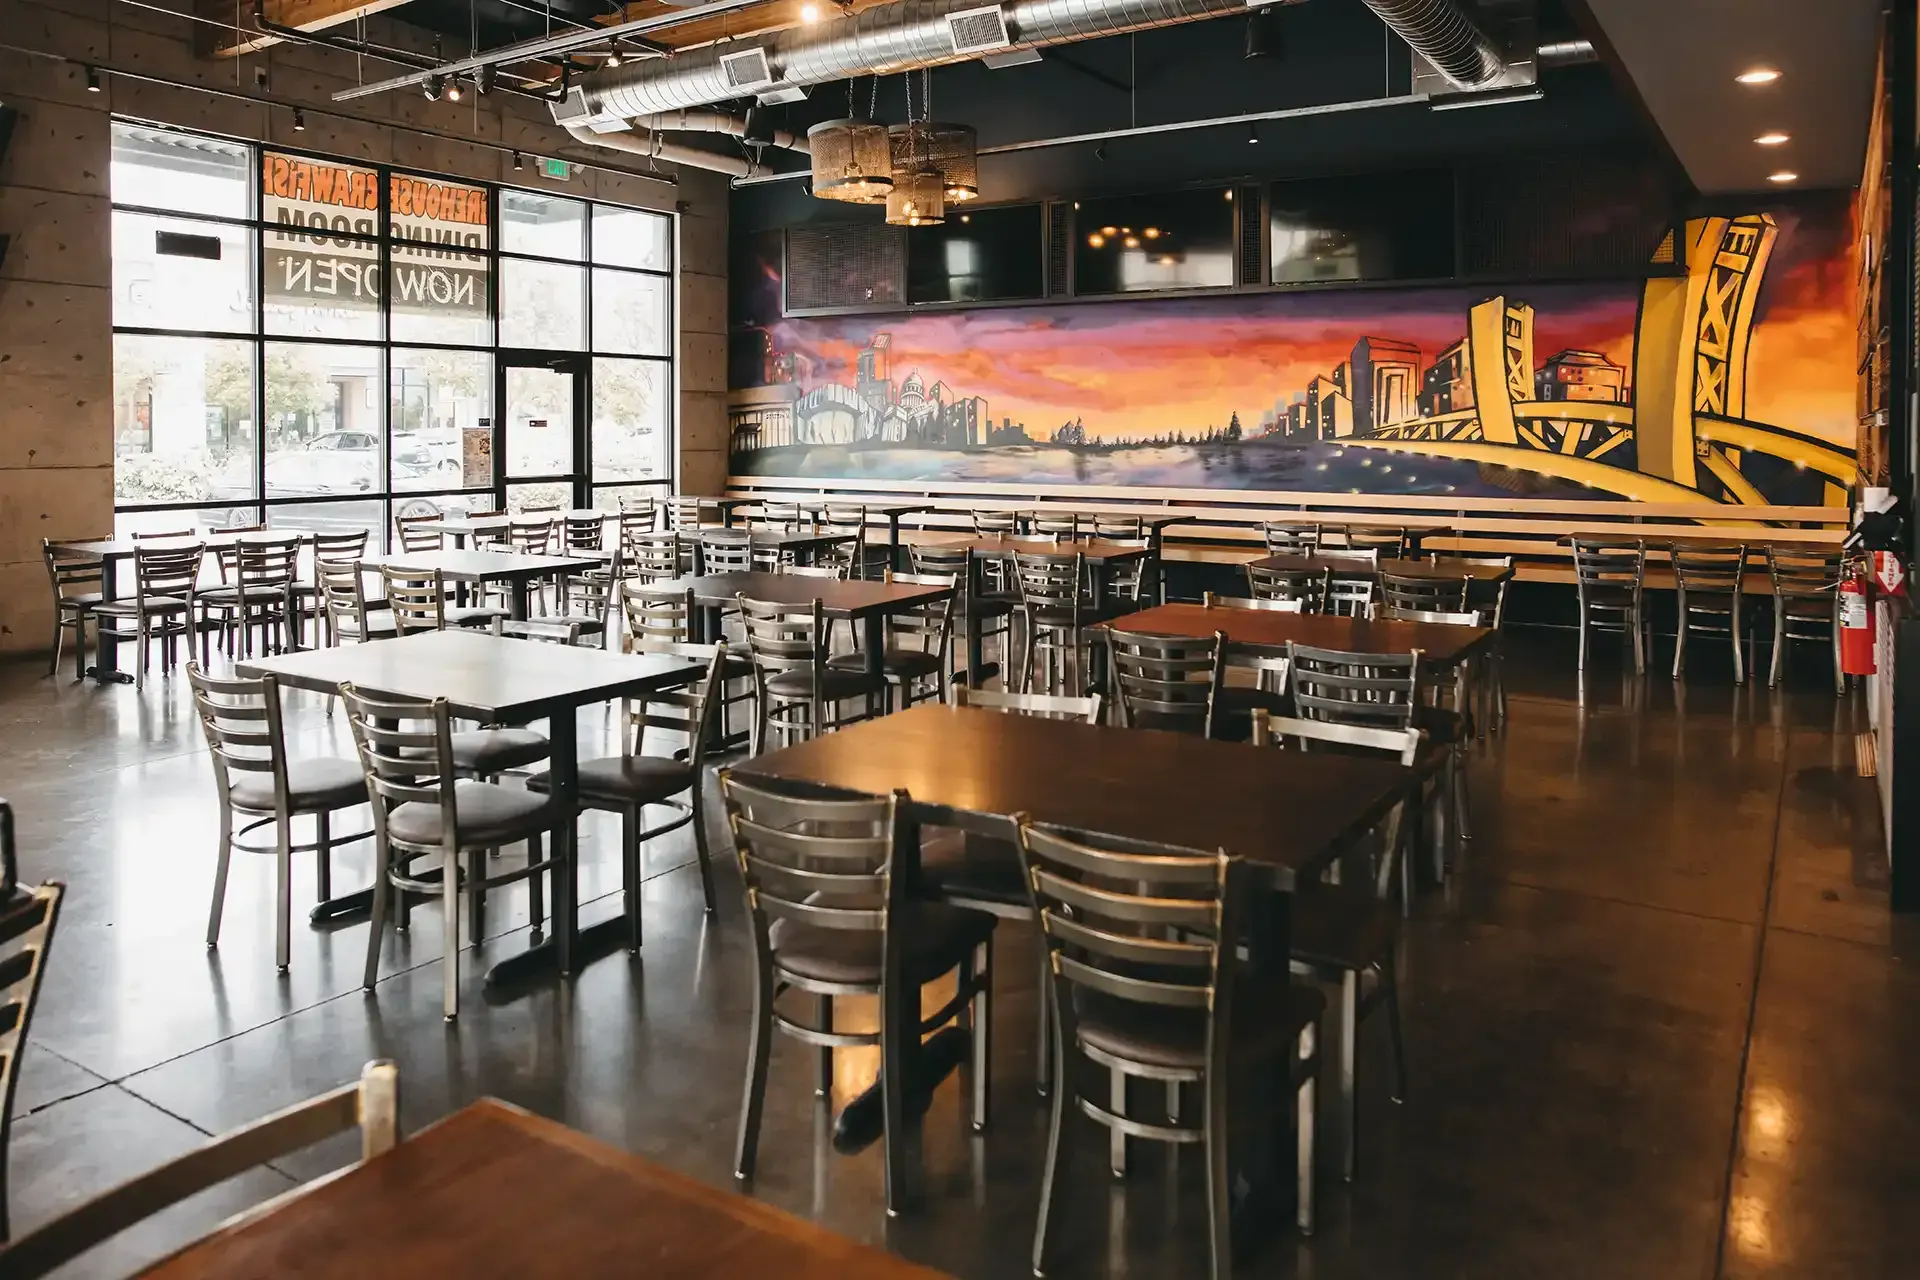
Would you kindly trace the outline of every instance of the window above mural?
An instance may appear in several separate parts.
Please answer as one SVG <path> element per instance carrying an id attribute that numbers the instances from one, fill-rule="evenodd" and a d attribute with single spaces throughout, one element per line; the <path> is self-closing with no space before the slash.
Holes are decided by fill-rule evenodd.
<path id="1" fill-rule="evenodd" d="M 1036 204 L 965 211 L 949 218 L 944 224 L 910 230 L 907 234 L 908 303 L 957 303 L 1041 298 L 1044 294 L 1045 208 Z"/>
<path id="2" fill-rule="evenodd" d="M 1076 205 L 1074 217 L 1074 293 L 1084 295 L 1113 294 L 1210 287 L 1233 286 L 1235 214 L 1232 189 L 1209 189 L 1083 200 Z"/>

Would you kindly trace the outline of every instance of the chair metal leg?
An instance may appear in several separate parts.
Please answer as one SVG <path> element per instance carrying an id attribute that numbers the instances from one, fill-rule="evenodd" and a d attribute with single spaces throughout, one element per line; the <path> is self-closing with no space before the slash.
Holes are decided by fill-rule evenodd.
<path id="1" fill-rule="evenodd" d="M 1125 1177 L 1127 1169 L 1127 1137 L 1118 1127 L 1109 1130 L 1110 1169 L 1116 1179 Z M 1117 1068 L 1111 1068 L 1109 1084 L 1109 1109 L 1115 1115 L 1124 1117 L 1126 1113 L 1127 1078 L 1124 1072 Z"/>
<path id="2" fill-rule="evenodd" d="M 279 972 L 286 973 L 290 964 L 291 868 L 291 816 L 282 812 L 276 822 L 276 962 Z"/>
<path id="3" fill-rule="evenodd" d="M 1405 1102 L 1407 1090 L 1407 1076 L 1404 1045 L 1397 987 L 1397 954 L 1390 948 L 1381 963 L 1379 980 L 1382 985 L 1382 1000 L 1386 1009 L 1395 1065 L 1395 1087 L 1391 1097 L 1396 1102 Z"/>
<path id="4" fill-rule="evenodd" d="M 1675 653 L 1672 674 L 1673 679 L 1680 679 L 1683 671 L 1685 646 L 1689 627 L 1684 595 L 1682 595 L 1680 601 Z"/>
<path id="5" fill-rule="evenodd" d="M 992 943 L 990 938 L 975 949 L 970 980 L 974 987 L 969 1020 L 973 1043 L 971 1076 L 972 1128 L 977 1132 L 985 1130 L 988 1124 L 990 1096 L 990 1015 L 992 976 Z"/>
<path id="6" fill-rule="evenodd" d="M 621 829 L 622 875 L 622 899 L 628 927 L 628 948 L 630 952 L 638 952 L 642 944 L 642 918 L 641 899 L 642 877 L 639 847 L 640 815 L 638 808 L 629 808 L 622 814 Z"/>
<path id="7" fill-rule="evenodd" d="M 735 1178 L 749 1181 L 753 1173 L 763 1109 L 771 1047 L 773 978 L 769 961 L 762 956 L 756 963 L 753 1013 L 750 1029 L 749 1053 L 740 1124 L 736 1145 Z"/>
<path id="8" fill-rule="evenodd" d="M 1036 1078 L 1037 1093 L 1044 1097 L 1051 1091 L 1055 1072 L 1051 966 L 1049 953 L 1044 936 L 1037 936 L 1038 982 L 1036 994 L 1037 1011 Z"/>
<path id="9" fill-rule="evenodd" d="M 1342 974 L 1339 1000 L 1338 1053 L 1339 1100 L 1344 1129 L 1342 1173 L 1345 1181 L 1352 1182 L 1356 1176 L 1358 1131 L 1357 1058 L 1359 973 L 1349 969 Z"/>
<path id="10" fill-rule="evenodd" d="M 1301 1233 L 1309 1236 L 1313 1233 L 1315 1218 L 1315 1127 L 1317 1100 L 1317 1081 L 1310 1075 L 1296 1090 L 1296 1224 Z M 1298 1053 L 1302 1061 L 1312 1060 L 1317 1051 L 1317 1028 L 1309 1025 L 1301 1034 Z"/>
<path id="11" fill-rule="evenodd" d="M 833 1078 L 833 1047 L 824 1044 L 817 1049 L 817 1072 L 815 1093 L 817 1097 L 831 1098 Z M 823 1031 L 833 1031 L 834 1013 L 833 996 L 821 993 L 815 997 L 816 1027 Z"/>
<path id="12" fill-rule="evenodd" d="M 1776 599 L 1775 620 L 1773 635 L 1773 644 L 1768 681 L 1769 688 L 1777 686 L 1782 671 L 1785 642 L 1785 615 L 1780 601 Z"/>
<path id="13" fill-rule="evenodd" d="M 371 892 L 370 923 L 368 946 L 363 975 L 363 990 L 372 991 L 377 983 L 379 957 L 388 913 L 393 894 L 390 878 L 390 853 L 383 840 L 376 838 L 374 880 Z"/>
<path id="14" fill-rule="evenodd" d="M 209 949 L 217 948 L 220 933 L 232 850 L 233 828 L 233 810 L 224 801 L 221 806 L 219 846 L 212 902 L 209 917 L 206 944 Z"/>
<path id="15" fill-rule="evenodd" d="M 545 894 L 543 881 L 547 872 L 536 872 L 528 877 L 529 913 L 533 941 L 538 942 L 543 937 L 545 918 Z M 536 863 L 541 860 L 542 846 L 541 836 L 534 834 L 526 843 L 528 864 Z"/>
<path id="16" fill-rule="evenodd" d="M 705 914 L 713 915 L 716 905 L 716 894 L 714 884 L 711 854 L 705 820 L 701 779 L 696 776 L 689 791 L 687 802 L 691 811 L 691 821 L 698 865 L 701 877 Z"/>
<path id="17" fill-rule="evenodd" d="M 1046 1247 L 1054 1195 L 1062 1161 L 1062 1145 L 1066 1111 L 1066 1095 L 1070 1088 L 1064 1068 L 1053 1090 L 1042 1184 L 1031 1259 L 1035 1276 L 1044 1275 Z M 1056 1063 L 1064 1059 L 1064 1047 L 1061 1043 L 1056 1019 L 1050 1035 L 1051 1056 Z"/>
<path id="18" fill-rule="evenodd" d="M 1207 1075 L 1204 1125 L 1206 1157 L 1206 1181 L 1210 1235 L 1210 1275 L 1213 1280 L 1228 1280 L 1232 1273 L 1231 1210 L 1232 1189 L 1229 1167 L 1229 1132 L 1227 1076 L 1226 1064 L 1220 1063 Z"/>
<path id="19" fill-rule="evenodd" d="M 1578 631 L 1578 649 L 1577 670 L 1584 671 L 1586 666 L 1589 643 L 1589 626 L 1587 610 L 1583 601 L 1579 606 L 1580 615 Z"/>
<path id="20" fill-rule="evenodd" d="M 443 1016 L 448 1021 L 456 1020 L 458 1011 L 458 981 L 460 922 L 459 899 L 459 852 L 454 850 L 444 853 L 441 890 L 443 914 Z"/>
<path id="21" fill-rule="evenodd" d="M 66 622 L 60 605 L 56 600 L 53 628 L 53 639 L 52 652 L 48 672 L 49 677 L 56 675 L 58 670 L 63 651 L 64 637 Z"/>

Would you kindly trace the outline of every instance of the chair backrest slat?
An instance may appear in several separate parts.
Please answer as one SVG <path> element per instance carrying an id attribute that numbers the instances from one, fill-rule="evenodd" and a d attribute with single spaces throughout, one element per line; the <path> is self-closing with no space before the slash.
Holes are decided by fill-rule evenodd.
<path id="1" fill-rule="evenodd" d="M 1418 708 L 1420 652 L 1401 654 L 1362 654 L 1316 648 L 1289 643 L 1292 691 L 1298 715 L 1304 719 L 1392 728 L 1411 728 Z"/>
<path id="2" fill-rule="evenodd" d="M 1220 630 L 1207 638 L 1163 636 L 1108 628 L 1106 635 L 1113 694 L 1124 723 L 1131 727 L 1166 728 L 1212 737 L 1216 702 L 1223 684 L 1226 662 L 1226 636 Z"/>
<path id="3" fill-rule="evenodd" d="M 1323 606 L 1327 590 L 1328 574 L 1325 570 L 1290 570 L 1259 566 L 1249 563 L 1245 568 L 1250 596 L 1257 600 L 1300 600 L 1305 611 L 1318 612 Z"/>
<path id="4" fill-rule="evenodd" d="M 720 786 L 754 924 L 756 949 L 778 959 L 771 923 L 784 919 L 809 926 L 859 932 L 884 933 L 900 887 L 891 871 L 905 816 L 902 796 L 827 799 L 781 791 L 722 772 Z"/>
<path id="5" fill-rule="evenodd" d="M 1071 696 L 1013 692 L 972 688 L 963 683 L 956 683 L 949 690 L 950 704 L 956 707 L 968 707 L 1051 719 L 1078 720 L 1092 725 L 1100 722 L 1102 699 L 1099 695 Z"/>
<path id="6" fill-rule="evenodd" d="M 401 549 L 409 554 L 440 550 L 444 544 L 440 531 L 426 529 L 421 526 L 439 521 L 444 518 L 437 510 L 410 515 L 395 515 L 394 524 Z"/>
<path id="7" fill-rule="evenodd" d="M 446 626 L 446 589 L 442 571 L 409 569 L 402 566 L 382 565 L 380 570 L 384 591 L 395 622 L 396 631 L 402 635 L 423 631 L 444 630 Z"/>

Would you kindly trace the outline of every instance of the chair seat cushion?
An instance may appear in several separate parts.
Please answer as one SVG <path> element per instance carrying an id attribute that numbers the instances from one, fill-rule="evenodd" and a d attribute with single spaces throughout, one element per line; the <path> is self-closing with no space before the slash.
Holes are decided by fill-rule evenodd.
<path id="1" fill-rule="evenodd" d="M 519 638 L 560 640 L 576 633 L 581 636 L 596 636 L 604 634 L 605 620 L 596 616 L 559 614 L 536 619 L 518 620 L 508 619 L 502 623 L 502 634 Z"/>
<path id="2" fill-rule="evenodd" d="M 1023 878 L 1018 852 L 1012 843 L 954 830 L 939 831 L 923 840 L 920 851 L 921 885 L 935 897 L 987 903 L 1010 907 L 1030 907 L 1030 898 Z"/>
<path id="3" fill-rule="evenodd" d="M 881 691 L 884 687 L 884 678 L 868 677 L 864 670 L 850 670 L 829 666 L 821 673 L 821 694 L 826 701 L 836 701 L 858 697 Z M 813 695 L 813 677 L 808 671 L 787 671 L 768 676 L 764 685 L 769 693 L 788 699 L 807 699 Z"/>
<path id="4" fill-rule="evenodd" d="M 836 983 L 878 985 L 882 976 L 882 938 L 879 933 L 816 927 L 785 919 L 774 923 L 769 933 L 778 966 L 801 977 Z M 991 915 L 938 903 L 913 902 L 905 909 L 906 919 L 892 922 L 905 939 L 905 960 L 909 982 L 924 983 L 952 970 L 965 961 L 975 947 L 990 937 L 996 921 Z"/>
<path id="5" fill-rule="evenodd" d="M 1414 726 L 1426 732 L 1430 744 L 1451 746 L 1463 740 L 1467 733 L 1467 719 L 1462 713 L 1429 704 L 1423 704 L 1415 709 Z"/>
<path id="6" fill-rule="evenodd" d="M 884 674 L 903 679 L 916 679 L 935 675 L 940 669 L 940 655 L 909 648 L 901 649 L 887 648 L 881 657 L 881 667 Z M 828 667 L 837 670 L 865 671 L 865 654 L 853 653 L 840 655 L 829 659 Z"/>
<path id="7" fill-rule="evenodd" d="M 364 771 L 359 760 L 333 757 L 291 759 L 287 764 L 291 812 L 321 812 L 364 803 L 367 797 Z M 257 812 L 272 812 L 274 805 L 272 776 L 266 773 L 236 771 L 231 774 L 230 799 L 236 808 Z"/>
<path id="8" fill-rule="evenodd" d="M 955 607 L 957 612 L 969 607 L 975 618 L 983 620 L 994 620 L 1009 616 L 1017 606 L 1018 602 L 1010 597 L 987 595 L 983 594 L 972 598 L 970 602 Z"/>
<path id="9" fill-rule="evenodd" d="M 1292 903 L 1292 958 L 1315 966 L 1357 971 L 1382 961 L 1399 936 L 1400 922 L 1396 906 L 1375 896 L 1369 889 L 1344 885 L 1314 884 L 1297 890 Z"/>
<path id="10" fill-rule="evenodd" d="M 658 803 L 689 790 L 693 784 L 694 774 L 690 764 L 673 758 L 641 755 L 629 757 L 607 757 L 581 761 L 578 765 L 578 782 L 580 797 L 585 804 L 607 803 L 619 806 Z M 551 787 L 550 773 L 544 771 L 529 778 L 526 785 L 531 789 L 546 793 Z"/>
<path id="11" fill-rule="evenodd" d="M 130 617 L 137 616 L 144 609 L 148 614 L 181 612 L 187 608 L 187 601 L 182 597 L 151 595 L 141 599 L 137 597 L 125 597 L 95 605 L 95 611 Z"/>
<path id="12" fill-rule="evenodd" d="M 546 759 L 550 752 L 550 744 L 546 736 L 534 730 L 522 728 L 485 728 L 451 734 L 453 762 L 458 770 L 479 774 L 494 774 Z"/>
<path id="13" fill-rule="evenodd" d="M 390 637 L 396 635 L 396 626 L 393 614 L 388 610 L 369 610 L 366 616 L 368 637 Z M 345 638 L 359 638 L 358 619 L 350 615 L 342 615 L 335 620 L 335 628 L 339 635 Z"/>
<path id="14" fill-rule="evenodd" d="M 84 610 L 91 609 L 99 605 L 104 599 L 103 594 L 96 592 L 63 594 L 60 598 L 60 604 L 62 608 Z"/>
<path id="15" fill-rule="evenodd" d="M 1078 1039 L 1085 1046 L 1128 1061 L 1166 1068 L 1196 1070 L 1205 1066 L 1206 1010 L 1150 1006 L 1081 988 L 1074 992 Z M 1324 1008 L 1324 996 L 1316 989 L 1275 979 L 1250 979 L 1242 976 L 1233 994 L 1230 1053 L 1238 1060 L 1290 1056 L 1300 1031 L 1315 1022 Z"/>
<path id="16" fill-rule="evenodd" d="M 556 824 L 557 815 L 548 796 L 517 788 L 469 780 L 456 781 L 454 798 L 456 837 L 463 848 L 513 843 Z M 397 806 L 387 818 L 390 838 L 412 845 L 438 846 L 442 838 L 441 809 L 436 803 L 410 802 Z"/>

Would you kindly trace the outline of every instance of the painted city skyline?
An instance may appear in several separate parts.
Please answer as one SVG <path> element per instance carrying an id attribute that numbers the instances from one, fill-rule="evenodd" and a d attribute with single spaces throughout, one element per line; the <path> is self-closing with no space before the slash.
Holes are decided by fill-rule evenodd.
<path id="1" fill-rule="evenodd" d="M 1263 294 L 852 318 L 776 319 L 765 327 L 771 377 L 734 392 L 736 471 L 821 476 L 842 465 L 874 478 L 1002 479 L 1019 473 L 1011 458 L 983 454 L 1042 445 L 1107 455 L 1097 468 L 1101 483 L 1370 488 L 1384 472 L 1455 492 L 1512 492 L 1508 470 L 1532 472 L 1537 494 L 1744 502 L 1844 502 L 1854 437 L 1853 308 L 1848 226 L 1796 213 L 1758 213 L 1690 222 L 1687 275 L 1626 282 L 1532 284 L 1501 291 L 1454 288 Z M 1177 459 L 1117 456 L 1144 443 L 1238 447 L 1258 464 L 1189 478 Z M 1332 459 L 1400 452 L 1440 460 L 1355 474 L 1355 464 L 1323 458 L 1276 464 L 1278 446 L 1337 447 Z M 1058 460 L 1030 458 L 1043 472 Z"/>

